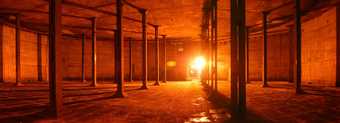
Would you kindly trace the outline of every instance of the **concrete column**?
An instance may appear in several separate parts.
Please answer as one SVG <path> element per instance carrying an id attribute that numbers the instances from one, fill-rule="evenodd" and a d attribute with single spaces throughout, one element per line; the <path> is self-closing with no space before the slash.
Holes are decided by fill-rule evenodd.
<path id="1" fill-rule="evenodd" d="M 249 27 L 247 27 L 245 33 L 246 31 L 246 39 L 245 37 L 246 41 L 245 39 L 246 51 L 245 50 L 246 57 L 246 61 L 245 59 L 246 65 L 246 72 L 245 77 L 246 75 L 245 79 L 247 83 L 250 83 L 249 76 L 249 36 L 250 32 L 249 31 Z"/>
<path id="2" fill-rule="evenodd" d="M 57 117 L 58 118 L 62 116 L 63 101 L 62 90 L 62 67 L 63 69 L 62 62 L 62 39 L 62 26 L 61 22 L 62 18 L 62 0 L 50 0 L 49 5 L 49 89 L 50 87 L 49 104 L 50 108 L 49 109 L 53 117 Z"/>
<path id="3" fill-rule="evenodd" d="M 160 67 L 159 62 L 160 64 L 159 53 L 159 45 L 158 34 L 158 30 L 159 26 L 155 26 L 154 29 L 155 27 L 155 34 L 156 48 L 156 70 L 157 68 L 156 72 L 157 76 L 156 74 L 157 78 L 156 76 L 156 81 L 154 85 L 161 85 L 159 84 L 160 74 Z"/>
<path id="4" fill-rule="evenodd" d="M 245 44 L 246 37 L 245 14 L 245 0 L 231 0 L 231 55 L 231 101 L 233 110 L 232 114 L 232 118 L 234 118 L 243 117 L 246 111 L 246 95 L 245 64 L 245 58 L 246 60 L 245 51 L 246 51 Z"/>
<path id="5" fill-rule="evenodd" d="M 96 17 L 94 17 L 91 19 L 92 25 L 92 81 L 91 85 L 92 87 L 96 87 L 97 83 L 97 74 L 96 69 L 97 71 L 96 64 Z"/>
<path id="6" fill-rule="evenodd" d="M 133 80 L 133 63 L 132 65 L 133 62 L 132 51 L 132 47 L 133 41 L 132 43 L 132 38 L 130 38 L 128 39 L 129 43 L 129 81 L 132 82 Z"/>
<path id="7" fill-rule="evenodd" d="M 268 25 L 267 18 L 269 13 L 267 12 L 263 12 L 263 59 L 262 57 L 263 61 L 263 66 L 262 77 L 263 87 L 268 87 L 267 78 L 268 78 L 267 75 L 268 75 L 267 72 L 267 68 L 268 64 L 267 59 L 268 61 L 267 53 L 268 55 L 267 50 L 268 46 L 266 45 L 268 44 L 267 41 L 268 34 L 267 29 L 267 23 Z"/>
<path id="8" fill-rule="evenodd" d="M 86 37 L 84 31 L 81 35 L 82 41 L 82 46 L 81 44 L 82 48 L 82 69 L 81 73 L 82 71 L 81 76 L 82 80 L 80 81 L 85 82 L 86 80 L 85 76 L 86 78 L 85 73 L 85 43 Z"/>
<path id="9" fill-rule="evenodd" d="M 21 15 L 17 14 L 19 15 L 16 15 L 16 84 L 17 86 L 21 85 L 20 80 L 21 82 L 21 66 L 20 53 L 21 55 L 20 51 L 21 47 L 20 49 L 20 42 L 21 38 L 20 40 L 21 23 L 20 24 L 21 19 Z"/>
<path id="10" fill-rule="evenodd" d="M 124 57 L 123 50 L 124 52 L 123 40 L 124 42 L 123 35 L 123 23 L 122 19 L 123 15 L 123 0 L 116 0 L 116 13 L 117 11 L 116 22 L 117 27 L 116 34 L 116 39 L 114 47 L 115 53 L 115 77 L 117 84 L 117 90 L 115 96 L 120 97 L 124 97 L 125 93 L 124 95 Z"/>
<path id="11" fill-rule="evenodd" d="M 215 15 L 214 10 L 214 2 L 215 0 L 210 1 L 212 2 L 211 5 L 212 3 L 211 9 L 211 13 L 209 14 L 211 14 L 210 18 L 211 24 L 211 34 L 209 47 L 210 49 L 209 59 L 210 63 L 209 62 L 210 66 L 210 82 L 211 80 L 210 87 L 213 88 L 214 88 L 215 80 L 214 82 L 215 71 L 213 70 L 215 70 L 214 66 L 215 67 L 214 61 L 214 57 L 215 49 L 214 51 L 215 46 L 214 48 L 215 38 L 215 28 L 214 13 Z"/>
<path id="12" fill-rule="evenodd" d="M 296 93 L 299 94 L 303 92 L 301 86 L 301 54 L 301 22 L 301 1 L 299 0 L 295 0 L 295 21 L 296 39 L 296 70 L 297 68 L 296 73 Z"/>
<path id="13" fill-rule="evenodd" d="M 42 49 L 41 51 L 42 47 L 42 41 L 41 43 L 42 37 L 40 33 L 38 33 L 37 36 L 37 65 L 38 81 L 42 81 L 42 51 L 41 53 Z"/>
<path id="14" fill-rule="evenodd" d="M 162 35 L 163 42 L 164 46 L 164 50 L 163 48 L 164 52 L 163 50 L 164 55 L 163 53 L 164 57 L 163 55 L 164 59 L 164 65 L 163 63 L 164 67 L 164 75 L 163 82 L 166 83 L 167 81 L 167 50 L 166 45 L 167 47 L 166 35 Z"/>
<path id="15" fill-rule="evenodd" d="M 0 83 L 3 82 L 4 82 L 3 73 L 4 71 L 3 66 L 4 68 L 3 59 L 3 38 L 0 38 Z M 3 25 L 0 25 L 0 37 L 3 37 Z"/>
<path id="16" fill-rule="evenodd" d="M 214 72 L 215 89 L 217 92 L 218 86 L 218 26 L 217 28 L 218 22 L 217 24 L 218 18 L 218 14 L 217 16 L 218 12 L 217 5 L 218 1 L 217 0 L 213 0 L 214 2 L 214 6 L 213 11 L 214 9 L 214 15 L 213 13 L 214 17 L 214 34 L 215 32 L 214 37 L 215 35 L 214 40 L 214 61 L 215 59 L 214 64 Z"/>
<path id="17" fill-rule="evenodd" d="M 148 65 L 147 56 L 148 58 L 147 53 L 148 48 L 147 44 L 148 46 L 147 37 L 147 32 L 146 27 L 147 29 L 147 24 L 146 20 L 147 22 L 146 13 L 147 11 L 145 9 L 141 9 L 140 12 L 142 15 L 142 32 L 143 48 L 143 80 L 141 89 L 147 89 L 148 75 Z"/>
<path id="18" fill-rule="evenodd" d="M 340 6 L 337 6 L 336 9 L 336 28 L 337 34 L 336 32 L 337 37 L 336 46 L 337 47 L 336 50 L 336 87 L 340 87 Z"/>
<path id="19" fill-rule="evenodd" d="M 239 109 L 238 100 L 238 58 L 237 60 L 238 54 L 238 36 L 237 38 L 238 34 L 237 28 L 238 26 L 237 20 L 238 22 L 237 13 L 238 15 L 237 4 L 238 0 L 230 0 L 230 4 L 231 10 L 230 9 L 231 25 L 231 48 L 231 63 L 230 68 L 231 76 L 230 81 L 231 79 L 231 88 L 230 86 L 231 94 L 231 100 L 232 114 L 233 116 L 237 115 L 238 109 Z"/>
<path id="20" fill-rule="evenodd" d="M 239 101 L 238 99 L 239 105 L 239 112 L 241 117 L 243 117 L 245 115 L 246 109 L 246 84 L 245 73 L 246 75 L 245 68 L 246 64 L 245 63 L 246 58 L 245 54 L 246 56 L 245 50 L 246 52 L 246 46 L 245 42 L 246 38 L 246 8 L 245 3 L 246 5 L 246 0 L 238 0 L 238 8 L 239 24 L 238 28 L 239 34 L 238 33 L 239 45 L 239 55 L 238 53 L 239 61 Z"/>

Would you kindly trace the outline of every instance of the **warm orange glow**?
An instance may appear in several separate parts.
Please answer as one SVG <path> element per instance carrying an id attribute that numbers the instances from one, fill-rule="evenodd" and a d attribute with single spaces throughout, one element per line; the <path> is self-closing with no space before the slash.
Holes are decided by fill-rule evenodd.
<path id="1" fill-rule="evenodd" d="M 200 57 L 196 57 L 191 65 L 191 69 L 197 71 L 198 73 L 202 73 L 200 72 L 204 69 L 206 62 L 203 56 L 198 56 Z"/>

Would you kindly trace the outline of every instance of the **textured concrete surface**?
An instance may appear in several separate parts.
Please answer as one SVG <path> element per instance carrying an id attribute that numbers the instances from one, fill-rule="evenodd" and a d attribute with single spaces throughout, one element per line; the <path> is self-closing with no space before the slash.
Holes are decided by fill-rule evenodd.
<path id="1" fill-rule="evenodd" d="M 304 91 L 307 93 L 299 95 L 295 94 L 294 84 L 286 82 L 269 82 L 270 87 L 263 88 L 261 82 L 257 81 L 254 81 L 247 85 L 247 103 L 248 111 L 253 113 L 262 118 L 268 120 L 268 122 L 283 123 L 318 123 L 322 122 L 333 123 L 340 122 L 340 104 L 338 103 L 340 100 L 340 88 L 327 87 L 303 86 Z M 226 97 L 230 97 L 230 82 L 220 81 L 218 84 L 218 92 Z"/>
<path id="2" fill-rule="evenodd" d="M 207 96 L 204 92 L 201 83 L 188 81 L 189 82 L 171 82 L 157 86 L 150 86 L 150 89 L 146 90 L 139 90 L 140 84 L 136 83 L 127 84 L 126 98 L 114 98 L 113 95 L 114 85 L 110 84 L 101 84 L 98 88 L 86 87 L 87 84 L 71 83 L 66 83 L 64 89 L 64 117 L 58 121 L 55 121 L 45 117 L 42 117 L 46 114 L 39 113 L 47 104 L 47 96 L 48 92 L 46 84 L 25 84 L 25 86 L 19 87 L 12 87 L 9 85 L 1 84 L 0 89 L 1 93 L 0 100 L 0 119 L 1 123 L 12 122 L 81 122 L 92 123 L 96 122 L 135 123 L 146 123 L 150 122 L 161 123 L 173 123 L 208 122 L 221 122 L 226 119 L 230 119 L 230 114 L 223 109 L 217 109 L 208 101 Z"/>
<path id="3" fill-rule="evenodd" d="M 139 90 L 141 83 L 127 83 L 126 90 L 127 97 L 122 99 L 113 97 L 114 85 L 107 82 L 100 84 L 97 88 L 87 87 L 88 83 L 81 84 L 78 82 L 65 82 L 64 93 L 64 101 L 65 107 L 64 112 L 64 116 L 59 122 L 133 122 L 164 122 L 168 123 L 213 122 L 229 122 L 231 115 L 228 108 L 229 102 L 230 89 L 229 82 L 220 80 L 219 84 L 218 93 L 222 95 L 218 98 L 211 97 L 211 92 L 208 88 L 204 88 L 199 82 L 193 81 L 182 82 L 171 82 L 157 86 L 152 86 L 147 90 Z M 286 82 L 281 82 L 271 83 L 270 87 L 262 88 L 261 82 L 251 82 L 247 87 L 247 100 L 248 114 L 245 122 L 266 122 L 285 123 L 289 122 L 294 123 L 315 123 L 320 122 L 335 123 L 340 121 L 339 114 L 339 104 L 340 90 L 336 88 L 324 87 L 323 88 L 310 86 L 303 88 L 307 93 L 300 95 L 295 95 L 293 85 Z M 26 83 L 21 87 L 15 87 L 7 83 L 2 83 L 0 87 L 0 122 L 17 122 L 21 121 L 28 122 L 56 122 L 41 113 L 45 108 L 48 102 L 47 98 L 48 94 L 47 84 L 41 83 L 32 84 Z"/>

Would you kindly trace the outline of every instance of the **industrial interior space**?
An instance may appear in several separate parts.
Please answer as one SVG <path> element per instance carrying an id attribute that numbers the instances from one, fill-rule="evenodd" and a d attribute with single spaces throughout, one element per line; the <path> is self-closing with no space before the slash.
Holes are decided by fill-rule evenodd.
<path id="1" fill-rule="evenodd" d="M 0 123 L 165 123 L 303 123 L 340 123 L 340 0 L 0 0 Z"/>

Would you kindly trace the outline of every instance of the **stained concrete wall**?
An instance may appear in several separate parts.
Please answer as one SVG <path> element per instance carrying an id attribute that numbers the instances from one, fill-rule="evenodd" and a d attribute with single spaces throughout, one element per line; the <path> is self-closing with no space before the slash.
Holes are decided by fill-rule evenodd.
<path id="1" fill-rule="evenodd" d="M 302 75 L 303 85 L 329 86 L 335 86 L 336 70 L 336 10 L 337 9 L 333 8 L 319 16 L 302 24 Z"/>
<path id="2" fill-rule="evenodd" d="M 37 37 L 37 33 L 22 30 L 20 33 L 20 43 L 21 51 L 20 49 L 21 68 L 20 73 L 21 71 L 21 81 L 37 81 L 38 79 L 38 59 L 37 55 L 38 51 Z M 7 25 L 1 25 L 2 34 L 1 38 L 3 39 L 1 41 L 2 45 L 2 54 L 3 72 L 2 76 L 4 82 L 15 82 L 16 74 L 16 45 L 15 40 L 16 40 L 15 36 L 16 32 L 14 27 Z M 48 48 L 47 41 L 47 36 L 42 36 L 41 46 L 42 58 L 42 77 L 44 81 L 47 81 L 48 77 L 48 67 L 47 63 L 48 59 L 47 53 Z"/>
<path id="3" fill-rule="evenodd" d="M 271 81 L 288 81 L 289 77 L 289 66 L 290 50 L 289 45 L 290 47 L 290 40 L 288 32 L 284 32 L 282 33 L 272 34 L 268 35 L 267 54 L 268 67 L 267 72 L 268 70 L 268 80 Z M 249 76 L 248 76 L 250 81 L 258 81 L 262 80 L 263 64 L 263 40 L 262 36 L 253 36 L 249 38 L 249 44 L 248 48 L 249 52 Z"/>

